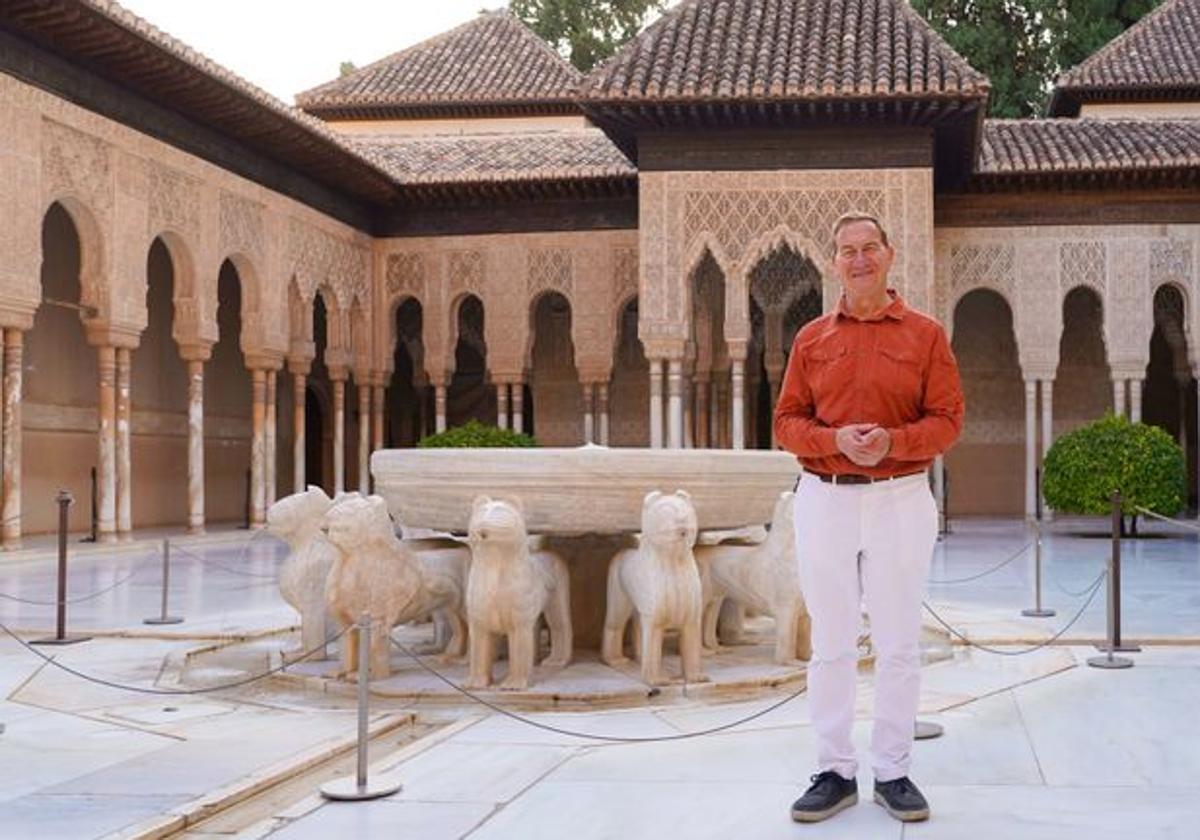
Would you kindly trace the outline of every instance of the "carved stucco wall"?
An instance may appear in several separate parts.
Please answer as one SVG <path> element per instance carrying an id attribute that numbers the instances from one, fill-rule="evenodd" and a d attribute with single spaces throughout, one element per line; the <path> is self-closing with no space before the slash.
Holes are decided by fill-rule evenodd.
<path id="1" fill-rule="evenodd" d="M 526 378 L 531 365 L 534 334 L 532 318 L 537 300 L 549 291 L 564 296 L 571 306 L 571 340 L 580 381 L 607 382 L 612 370 L 619 307 L 637 293 L 636 276 L 637 233 L 633 230 L 580 233 L 549 233 L 391 239 L 375 243 L 376 267 L 376 366 L 390 371 L 396 308 L 407 298 L 415 298 L 422 306 L 425 368 L 432 382 L 447 383 L 453 370 L 457 326 L 454 318 L 458 301 L 467 293 L 476 295 L 484 305 L 487 366 L 492 382 L 513 382 Z"/>
<path id="2" fill-rule="evenodd" d="M 250 354 L 276 359 L 288 351 L 290 324 L 288 308 L 289 287 L 294 274 L 301 289 L 309 293 L 320 283 L 332 289 L 342 303 L 370 306 L 369 238 L 305 206 L 147 136 L 7 76 L 0 76 L 0 178 L 8 185 L 1 200 L 7 223 L 0 227 L 0 306 L 10 321 L 14 313 L 35 309 L 40 299 L 41 227 L 46 208 L 58 201 L 70 215 L 82 239 L 81 302 L 95 311 L 92 320 L 135 338 L 146 325 L 146 259 L 153 239 L 161 236 L 171 255 L 176 277 L 174 338 L 181 343 L 210 344 L 216 339 L 217 277 L 221 263 L 228 258 L 237 267 L 243 290 L 243 349 Z"/>
<path id="3" fill-rule="evenodd" d="M 680 355 L 690 330 L 690 273 L 708 249 L 726 277 L 725 335 L 734 349 L 750 338 L 749 275 L 757 263 L 784 242 L 819 268 L 823 279 L 823 299 L 829 307 L 837 299 L 836 284 L 829 271 L 829 235 L 834 219 L 848 210 L 863 210 L 880 216 L 899 252 L 892 274 L 894 284 L 916 308 L 928 308 L 933 292 L 932 172 L 927 168 L 823 171 L 642 173 L 639 178 L 641 336 L 652 352 L 668 356 Z"/>
<path id="4" fill-rule="evenodd" d="M 1200 250 L 1200 225 L 1116 225 L 1112 226 L 1056 226 L 996 228 L 939 228 L 935 235 L 936 271 L 935 312 L 949 327 L 955 307 L 964 294 L 978 287 L 998 291 L 1012 307 L 1020 363 L 1025 378 L 1054 379 L 1058 365 L 1063 323 L 1063 300 L 1072 289 L 1084 285 L 1101 298 L 1106 359 L 1116 377 L 1142 377 L 1149 358 L 1149 341 L 1153 325 L 1153 291 L 1167 281 L 1182 289 L 1189 307 L 1189 331 L 1193 336 L 1199 313 L 1196 307 L 1197 269 L 1196 253 Z M 1188 348 L 1194 364 L 1200 356 L 1194 348 Z"/>

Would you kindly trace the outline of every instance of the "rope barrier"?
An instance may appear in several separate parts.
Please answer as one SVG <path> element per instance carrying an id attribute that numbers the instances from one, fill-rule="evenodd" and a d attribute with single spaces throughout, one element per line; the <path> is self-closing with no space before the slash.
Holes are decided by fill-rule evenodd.
<path id="1" fill-rule="evenodd" d="M 264 579 L 273 581 L 278 579 L 278 574 L 264 574 L 244 571 L 227 566 L 215 560 L 203 556 L 195 552 L 172 543 L 173 551 L 189 556 L 207 566 L 235 575 L 252 578 Z M 239 563 L 244 557 L 244 551 L 239 557 Z"/>
<path id="2" fill-rule="evenodd" d="M 1084 597 L 1091 592 L 1092 584 L 1077 592 L 1066 588 L 1058 578 L 1056 573 L 1051 569 L 1049 575 L 1056 588 L 1063 593 L 1072 598 L 1079 598 Z"/>
<path id="3" fill-rule="evenodd" d="M 1108 573 L 1107 569 L 1098 576 L 1089 589 L 1090 593 L 1087 599 L 1068 623 L 1048 639 L 1035 645 L 1019 650 L 1003 650 L 974 642 L 964 634 L 952 626 L 933 609 L 926 600 L 922 602 L 923 606 L 938 623 L 953 636 L 967 645 L 992 654 L 1004 656 L 1017 656 L 1032 653 L 1056 642 L 1081 618 L 1084 612 L 1094 599 Z"/>
<path id="4" fill-rule="evenodd" d="M 42 652 L 21 638 L 12 630 L 0 621 L 0 629 L 25 649 L 53 667 L 91 683 L 119 690 L 137 693 L 164 696 L 202 695 L 241 687 L 264 679 L 282 672 L 292 664 L 309 658 L 316 654 L 325 650 L 326 646 L 336 641 L 352 629 L 346 628 L 320 645 L 304 652 L 293 660 L 260 674 L 216 686 L 192 689 L 172 689 L 150 688 L 125 684 L 90 675 L 59 662 L 53 657 Z"/>
<path id="5" fill-rule="evenodd" d="M 1142 514 L 1161 521 L 1166 522 L 1180 528 L 1200 533 L 1200 527 L 1180 520 L 1164 516 L 1146 508 L 1141 506 L 1135 506 L 1135 509 Z"/>
<path id="6" fill-rule="evenodd" d="M 999 564 L 981 573 L 962 578 L 937 580 L 933 579 L 927 580 L 927 584 L 938 585 L 951 585 L 965 583 L 980 579 L 993 573 L 1010 564 L 1023 555 L 1035 544 L 1031 540 L 1015 553 L 1004 560 Z"/>
<path id="7" fill-rule="evenodd" d="M 427 664 L 416 654 L 399 642 L 389 636 L 389 641 L 423 669 L 456 691 L 473 701 L 511 719 L 542 730 L 571 737 L 615 743 L 639 743 L 679 741 L 722 732 L 764 716 L 790 702 L 806 692 L 806 684 L 782 699 L 761 710 L 732 722 L 702 730 L 663 736 L 614 736 L 586 733 L 542 723 L 513 712 L 458 685 Z"/>
<path id="8" fill-rule="evenodd" d="M 133 570 L 113 584 L 85 595 L 65 599 L 62 603 L 67 605 L 85 602 L 97 598 L 114 590 L 126 584 L 145 570 L 139 568 Z M 56 599 L 47 601 L 23 598 L 6 593 L 0 591 L 0 599 L 21 604 L 36 606 L 58 606 L 60 602 Z M 158 552 L 152 552 L 144 558 L 139 558 L 136 562 L 153 556 Z"/>

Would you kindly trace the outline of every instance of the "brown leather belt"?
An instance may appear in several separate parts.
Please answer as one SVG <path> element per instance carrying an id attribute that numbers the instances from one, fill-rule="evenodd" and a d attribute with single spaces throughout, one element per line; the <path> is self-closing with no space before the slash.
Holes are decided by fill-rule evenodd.
<path id="1" fill-rule="evenodd" d="M 925 473 L 925 469 L 913 472 L 891 476 L 877 477 L 859 474 L 837 474 L 833 475 L 809 471 L 805 471 L 826 483 L 831 483 L 837 485 L 861 485 L 885 482 L 908 477 Z"/>

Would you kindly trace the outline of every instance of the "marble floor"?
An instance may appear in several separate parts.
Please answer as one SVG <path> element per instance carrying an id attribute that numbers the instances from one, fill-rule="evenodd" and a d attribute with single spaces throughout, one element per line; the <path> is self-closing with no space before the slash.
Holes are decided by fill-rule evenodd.
<path id="1" fill-rule="evenodd" d="M 550 733 L 491 712 L 401 763 L 386 758 L 374 770 L 396 772 L 406 784 L 397 796 L 369 803 L 327 804 L 314 796 L 282 805 L 271 818 L 245 828 L 244 836 L 302 837 L 539 838 L 745 837 L 884 838 L 1192 838 L 1200 815 L 1200 722 L 1190 713 L 1200 690 L 1200 548 L 1196 533 L 1152 524 L 1149 538 L 1124 542 L 1124 637 L 1151 640 L 1128 671 L 1087 668 L 1084 640 L 1104 634 L 1103 591 L 1065 637 L 1079 643 L 1008 657 L 963 648 L 923 671 L 922 717 L 945 725 L 946 736 L 917 744 L 913 774 L 930 798 L 935 817 L 926 824 L 901 827 L 865 796 L 857 807 L 815 827 L 791 824 L 786 810 L 812 771 L 813 740 L 804 696 L 734 729 L 694 739 L 615 744 Z M 0 651 L 0 837 L 135 837 L 137 827 L 247 777 L 341 741 L 355 729 L 349 698 L 287 686 L 185 696 L 139 694 L 82 681 L 2 636 Z M 161 562 L 155 545 L 141 543 L 72 557 L 68 597 L 70 629 L 98 634 L 89 643 L 41 651 L 84 673 L 144 689 L 170 684 L 182 661 L 200 646 L 238 642 L 237 655 L 207 677 L 214 682 L 269 668 L 294 618 L 273 583 L 286 550 L 269 537 L 226 537 L 179 542 L 173 550 L 170 611 L 185 616 L 184 624 L 149 628 L 141 620 L 159 611 Z M 1044 535 L 1045 603 L 1059 611 L 1052 619 L 1023 619 L 1019 610 L 1032 604 L 1031 565 L 1024 556 L 974 581 L 946 583 L 986 572 L 1022 548 L 1029 538 L 1021 522 L 964 521 L 940 544 L 931 573 L 930 605 L 968 636 L 996 642 L 1010 653 L 1065 626 L 1085 600 L 1078 593 L 1099 575 L 1109 549 L 1099 522 L 1056 521 Z M 595 735 L 653 738 L 709 729 L 760 712 L 784 695 L 715 704 L 685 700 L 634 709 L 533 715 L 539 722 Z M 38 603 L 54 599 L 54 559 L 48 552 L 29 552 L 0 562 L 0 621 L 27 639 L 53 630 L 53 608 Z M 855 738 L 865 756 L 872 691 L 864 678 Z M 481 710 L 443 706 L 390 708 L 448 721 Z M 859 791 L 870 791 L 870 768 L 863 767 Z"/>

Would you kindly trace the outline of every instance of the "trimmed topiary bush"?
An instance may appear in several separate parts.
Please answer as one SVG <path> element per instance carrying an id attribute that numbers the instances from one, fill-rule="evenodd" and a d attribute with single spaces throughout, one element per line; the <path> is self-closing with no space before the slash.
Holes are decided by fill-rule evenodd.
<path id="1" fill-rule="evenodd" d="M 1110 493 L 1118 489 L 1123 496 L 1122 513 L 1136 517 L 1140 506 L 1165 516 L 1174 515 L 1184 507 L 1186 496 L 1186 469 L 1184 452 L 1162 428 L 1126 420 L 1109 414 L 1102 419 L 1064 435 L 1054 442 L 1046 456 L 1043 469 L 1043 492 L 1047 504 L 1056 511 L 1081 514 L 1107 514 L 1111 510 Z"/>
<path id="2" fill-rule="evenodd" d="M 483 424 L 473 419 L 464 424 L 421 439 L 416 445 L 421 448 L 476 448 L 483 447 L 498 448 L 521 447 L 536 447 L 537 443 L 532 437 L 526 434 Z"/>

